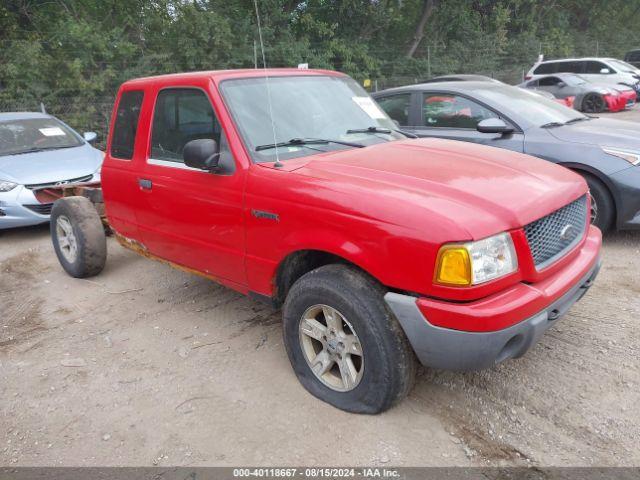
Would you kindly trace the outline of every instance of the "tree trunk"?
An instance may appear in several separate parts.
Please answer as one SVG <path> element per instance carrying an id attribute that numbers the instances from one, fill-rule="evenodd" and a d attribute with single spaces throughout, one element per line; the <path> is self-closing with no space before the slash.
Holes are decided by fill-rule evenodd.
<path id="1" fill-rule="evenodd" d="M 407 58 L 413 58 L 414 55 L 420 43 L 424 36 L 424 31 L 427 23 L 433 12 L 436 2 L 436 0 L 423 0 L 423 6 L 422 13 L 419 21 L 416 27 L 413 37 L 406 54 Z"/>

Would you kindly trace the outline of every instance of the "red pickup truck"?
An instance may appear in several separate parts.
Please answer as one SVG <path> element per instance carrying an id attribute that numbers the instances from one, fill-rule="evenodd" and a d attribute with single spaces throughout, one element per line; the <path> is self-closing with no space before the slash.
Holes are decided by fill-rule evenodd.
<path id="1" fill-rule="evenodd" d="M 124 247 L 209 278 L 283 309 L 284 342 L 294 371 L 305 388 L 320 399 L 350 412 L 373 413 L 384 411 L 408 393 L 414 379 L 416 359 L 430 367 L 464 371 L 491 367 L 505 360 L 523 355 L 590 287 L 598 271 L 601 233 L 589 223 L 589 196 L 584 179 L 564 168 L 518 153 L 473 144 L 434 139 L 414 139 L 400 131 L 352 78 L 330 71 L 277 69 L 200 72 L 130 80 L 120 87 L 115 106 L 99 185 L 61 187 L 51 217 L 52 244 L 64 269 L 75 278 L 97 275 L 105 265 L 106 235 L 112 234 Z"/>

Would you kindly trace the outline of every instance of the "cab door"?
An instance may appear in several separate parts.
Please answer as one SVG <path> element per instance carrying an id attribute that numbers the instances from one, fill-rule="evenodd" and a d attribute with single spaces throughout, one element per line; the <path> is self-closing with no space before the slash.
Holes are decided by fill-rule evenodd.
<path id="1" fill-rule="evenodd" d="M 243 170 L 238 169 L 205 87 L 178 86 L 164 88 L 156 91 L 147 157 L 138 179 L 138 186 L 144 197 L 144 205 L 139 214 L 139 223 L 145 245 L 152 254 L 182 266 L 198 271 L 236 288 L 246 284 L 244 264 L 244 238 L 242 206 L 243 194 Z M 189 141 L 204 138 L 214 139 L 219 144 L 221 169 L 218 174 L 191 168 L 185 165 L 182 156 L 183 148 Z"/>

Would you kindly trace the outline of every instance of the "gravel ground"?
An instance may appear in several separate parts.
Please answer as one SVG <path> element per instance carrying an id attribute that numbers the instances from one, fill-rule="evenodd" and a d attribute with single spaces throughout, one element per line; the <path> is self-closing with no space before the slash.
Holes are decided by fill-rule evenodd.
<path id="1" fill-rule="evenodd" d="M 103 274 L 90 280 L 76 280 L 65 275 L 55 258 L 46 227 L 37 227 L 0 233 L 0 465 L 64 466 L 153 465 L 341 465 L 446 466 L 450 465 L 639 466 L 640 344 L 640 232 L 611 234 L 605 238 L 603 270 L 592 289 L 525 357 L 484 372 L 465 374 L 423 370 L 411 395 L 401 405 L 375 417 L 346 414 L 314 399 L 300 386 L 292 372 L 282 345 L 279 314 L 224 287 L 138 256 L 109 241 L 109 258 Z"/>

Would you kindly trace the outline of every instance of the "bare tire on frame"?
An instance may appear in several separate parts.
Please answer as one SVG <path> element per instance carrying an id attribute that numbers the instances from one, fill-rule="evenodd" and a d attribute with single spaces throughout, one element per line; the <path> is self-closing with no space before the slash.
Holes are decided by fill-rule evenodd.
<path id="1" fill-rule="evenodd" d="M 66 272 L 71 276 L 77 278 L 84 278 L 97 275 L 101 272 L 105 265 L 107 252 L 105 231 L 100 217 L 93 204 L 85 197 L 75 196 L 60 199 L 55 202 L 52 211 L 50 221 L 50 230 L 54 249 L 59 261 Z"/>
<path id="2" fill-rule="evenodd" d="M 416 369 L 415 355 L 399 323 L 384 301 L 385 290 L 373 279 L 356 268 L 347 265 L 331 264 L 313 270 L 296 281 L 287 295 L 283 311 L 283 332 L 285 346 L 294 371 L 302 385 L 314 396 L 336 407 L 349 412 L 373 414 L 383 412 L 405 397 L 413 385 Z"/>

